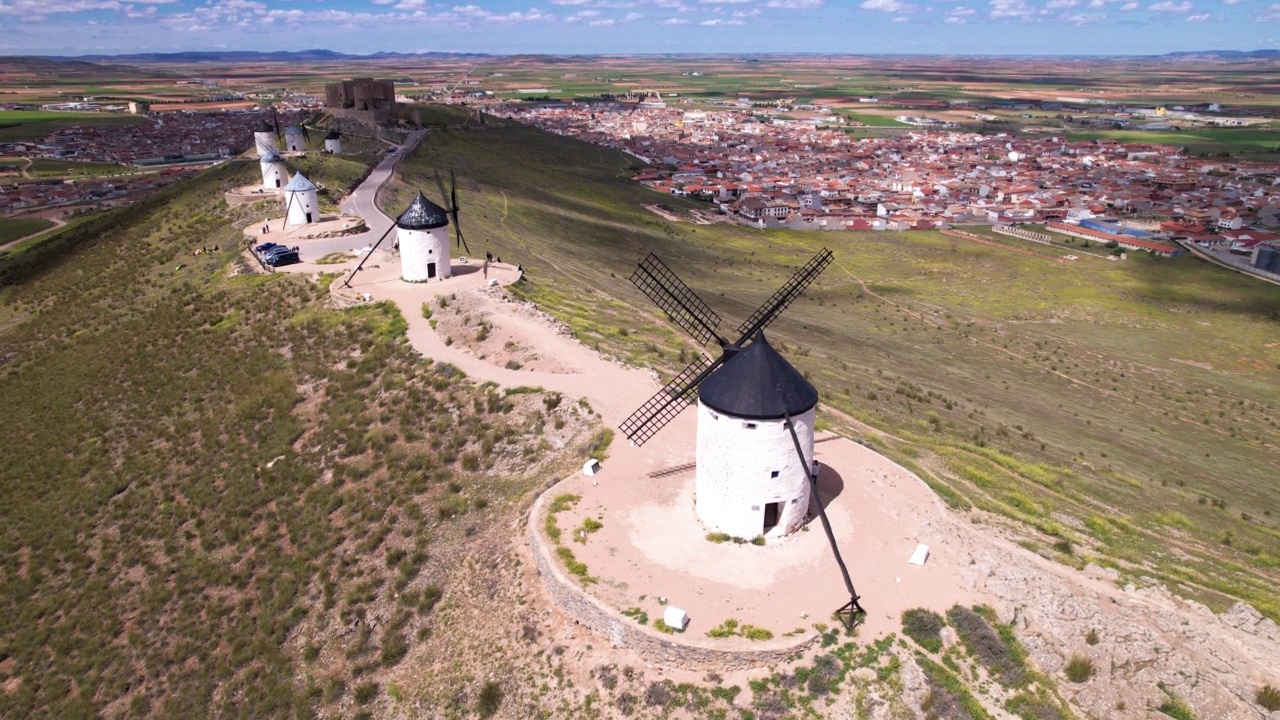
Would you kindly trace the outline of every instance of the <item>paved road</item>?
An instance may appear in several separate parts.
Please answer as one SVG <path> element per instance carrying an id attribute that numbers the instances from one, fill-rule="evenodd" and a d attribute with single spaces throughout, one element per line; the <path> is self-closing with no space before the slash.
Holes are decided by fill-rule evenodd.
<path id="1" fill-rule="evenodd" d="M 339 206 L 342 212 L 363 218 L 370 230 L 364 233 L 329 239 L 302 241 L 296 241 L 301 247 L 301 254 L 304 260 L 310 260 L 335 252 L 348 252 L 353 249 L 366 248 L 379 240 L 393 224 L 393 220 L 380 211 L 376 204 L 377 191 L 390 177 L 396 164 L 410 153 L 427 133 L 424 128 L 412 132 L 396 152 L 388 155 L 371 171 L 369 175 Z"/>

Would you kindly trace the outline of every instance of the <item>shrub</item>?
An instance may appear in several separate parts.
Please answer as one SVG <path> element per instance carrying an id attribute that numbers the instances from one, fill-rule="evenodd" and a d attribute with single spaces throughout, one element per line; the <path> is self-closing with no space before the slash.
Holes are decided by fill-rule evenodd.
<path id="1" fill-rule="evenodd" d="M 489 681 L 484 684 L 477 698 L 477 713 L 483 718 L 488 718 L 494 715 L 500 707 L 503 697 L 503 693 L 500 683 L 493 681 Z"/>
<path id="2" fill-rule="evenodd" d="M 1018 686 L 1024 681 L 1025 675 L 1021 663 L 1004 639 L 996 632 L 980 614 L 962 606 L 956 604 L 947 613 L 946 618 L 956 630 L 969 651 L 973 655 L 1003 684 L 1010 687 Z"/>
<path id="3" fill-rule="evenodd" d="M 370 681 L 357 686 L 354 695 L 355 702 L 362 705 L 367 704 L 375 698 L 378 690 L 378 683 Z"/>
<path id="4" fill-rule="evenodd" d="M 1268 711 L 1273 712 L 1280 710 L 1280 690 L 1268 684 L 1258 690 L 1256 694 L 1256 702 Z"/>
<path id="5" fill-rule="evenodd" d="M 1086 637 L 1086 643 L 1090 645 L 1096 645 L 1100 642 L 1100 638 L 1098 632 L 1096 628 L 1092 628 L 1089 632 Z"/>
<path id="6" fill-rule="evenodd" d="M 710 532 L 706 534 L 706 539 L 711 542 L 719 544 L 727 541 L 732 538 L 729 534 L 721 532 Z"/>
<path id="7" fill-rule="evenodd" d="M 1088 658 L 1078 655 L 1073 655 L 1070 659 L 1065 668 L 1065 672 L 1068 679 L 1074 683 L 1083 683 L 1089 680 L 1093 676 L 1095 669 L 1093 661 Z"/>
<path id="8" fill-rule="evenodd" d="M 941 631 L 944 626 L 944 622 L 941 616 L 934 612 L 923 608 L 916 608 L 905 610 L 902 617 L 903 633 L 929 652 L 939 652 L 942 647 Z"/>

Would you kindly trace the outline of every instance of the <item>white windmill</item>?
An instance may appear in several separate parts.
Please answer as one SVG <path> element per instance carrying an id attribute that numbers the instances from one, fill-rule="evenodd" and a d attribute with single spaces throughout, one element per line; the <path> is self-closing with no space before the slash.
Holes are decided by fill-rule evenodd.
<path id="1" fill-rule="evenodd" d="M 296 125 L 291 125 L 284 132 L 286 151 L 293 152 L 303 151 L 306 149 L 305 134 L 304 129 Z"/>
<path id="2" fill-rule="evenodd" d="M 736 343 L 716 333 L 722 319 L 653 253 L 643 260 L 630 280 L 702 345 L 715 338 L 723 351 L 715 362 L 700 355 L 620 425 L 621 432 L 640 446 L 697 399 L 698 411 L 695 488 L 698 519 L 710 529 L 743 538 L 784 536 L 802 527 L 812 506 L 816 508 L 851 599 L 837 612 L 850 628 L 863 611 L 821 501 L 816 497 L 817 469 L 813 464 L 815 408 L 819 397 L 812 385 L 766 342 L 763 331 L 835 258 L 826 248 L 799 270 L 739 327 Z"/>
<path id="3" fill-rule="evenodd" d="M 268 148 L 260 157 L 260 165 L 263 181 L 263 188 L 268 191 L 282 188 L 288 180 L 287 167 L 282 157 L 272 148 Z"/>
<path id="4" fill-rule="evenodd" d="M 319 215 L 318 194 L 318 187 L 298 171 L 284 188 L 286 208 L 286 225 L 303 225 L 317 221 Z"/>
<path id="5" fill-rule="evenodd" d="M 269 152 L 276 150 L 276 134 L 271 125 L 264 118 L 259 127 L 254 133 L 254 139 L 256 151 L 259 158 L 263 158 Z"/>
<path id="6" fill-rule="evenodd" d="M 445 279 L 451 276 L 448 239 L 448 217 L 446 211 L 419 192 L 410 205 L 396 220 L 397 235 L 400 251 L 403 280 L 410 282 L 425 282 L 437 279 Z"/>
<path id="7" fill-rule="evenodd" d="M 342 152 L 341 137 L 337 129 L 330 129 L 324 139 L 324 148 L 326 152 L 333 154 L 339 154 Z"/>

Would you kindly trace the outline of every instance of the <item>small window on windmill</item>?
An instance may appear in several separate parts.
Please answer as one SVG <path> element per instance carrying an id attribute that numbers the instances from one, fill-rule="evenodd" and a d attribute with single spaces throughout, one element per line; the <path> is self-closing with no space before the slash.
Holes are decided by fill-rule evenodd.
<path id="1" fill-rule="evenodd" d="M 771 479 L 779 477 L 780 472 L 776 470 L 772 470 L 770 475 Z"/>
<path id="2" fill-rule="evenodd" d="M 757 428 L 757 424 L 750 422 L 744 422 L 744 428 L 749 430 L 753 430 Z"/>

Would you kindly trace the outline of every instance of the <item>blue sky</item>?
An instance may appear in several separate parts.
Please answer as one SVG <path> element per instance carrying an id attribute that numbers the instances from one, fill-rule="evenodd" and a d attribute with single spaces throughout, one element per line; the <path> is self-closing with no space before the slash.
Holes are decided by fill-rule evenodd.
<path id="1" fill-rule="evenodd" d="M 406 52 L 567 53 L 793 52 L 1023 55 L 1032 54 L 1156 54 L 1180 50 L 1269 48 L 1280 46 L 1280 0 L 537 0 L 465 0 L 456 3 L 409 0 L 0 0 L 0 54 L 79 54 L 228 49 L 283 50 L 322 48 L 363 55 L 381 50 Z"/>

